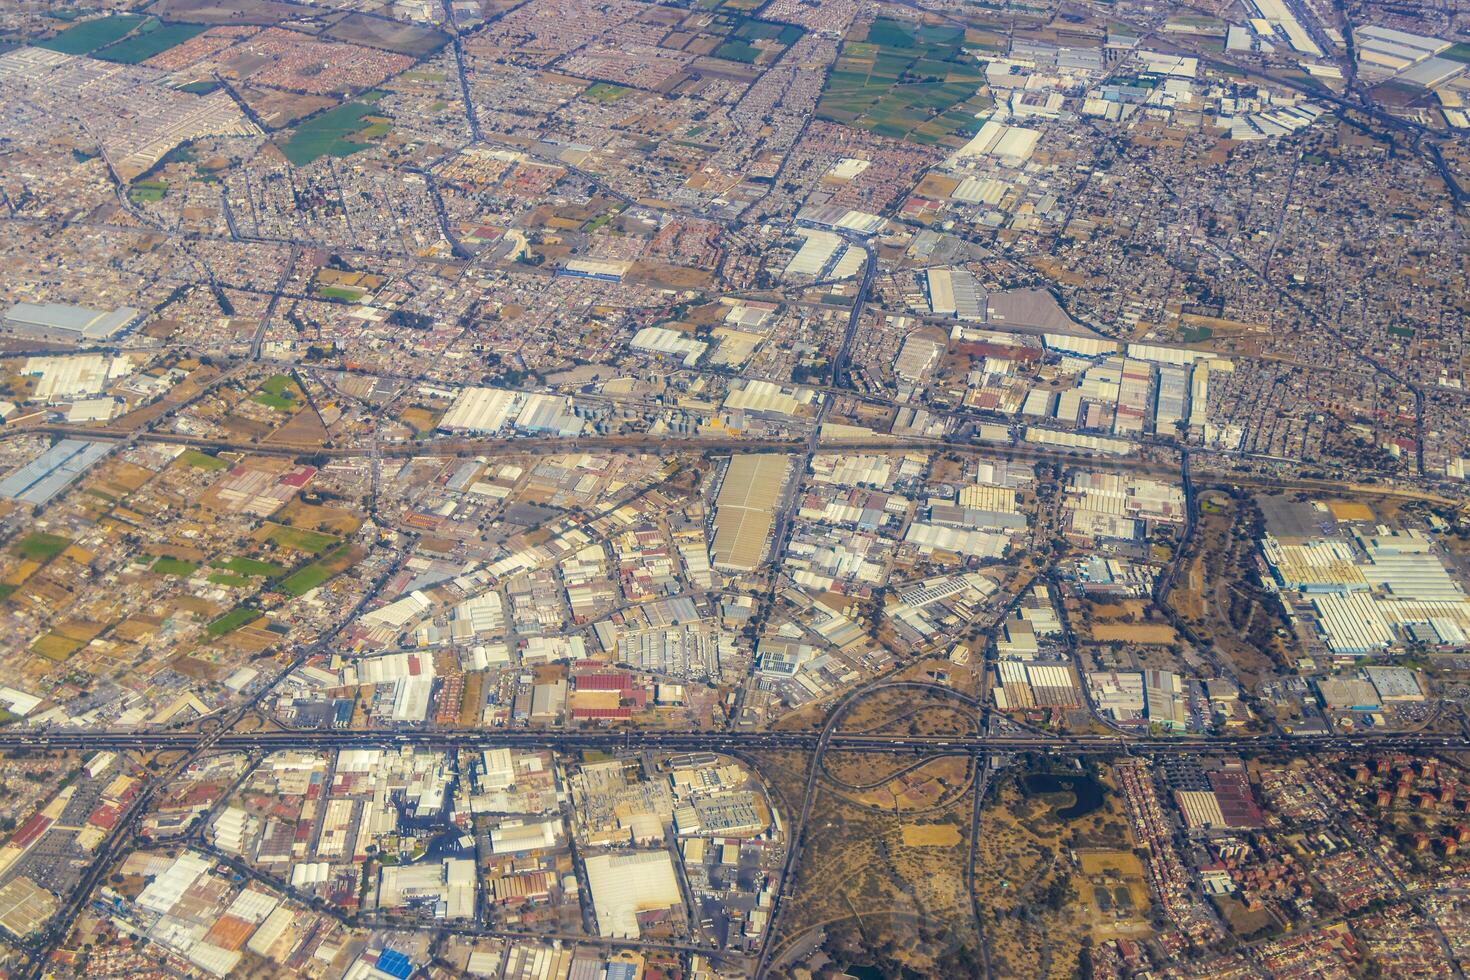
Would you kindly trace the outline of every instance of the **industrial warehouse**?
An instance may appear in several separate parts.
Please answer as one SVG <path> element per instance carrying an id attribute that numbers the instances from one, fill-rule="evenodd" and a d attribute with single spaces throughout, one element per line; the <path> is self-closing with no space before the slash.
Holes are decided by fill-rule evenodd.
<path id="1" fill-rule="evenodd" d="M 142 311 L 131 307 L 122 307 L 109 311 L 57 303 L 17 303 L 4 314 L 3 324 L 16 334 L 75 343 L 93 343 L 114 338 L 138 320 Z"/>
<path id="2" fill-rule="evenodd" d="M 1369 528 L 1356 527 L 1346 533 L 1289 535 L 1266 534 L 1261 543 L 1261 554 L 1270 573 L 1267 584 L 1279 590 L 1287 615 L 1312 625 L 1332 655 L 1348 658 L 1413 646 L 1432 649 L 1463 649 L 1470 643 L 1470 599 L 1446 567 L 1432 540 L 1416 530 L 1399 531 L 1381 525 Z"/>
<path id="3" fill-rule="evenodd" d="M 737 572 L 751 572 L 761 563 L 773 525 L 775 508 L 790 467 L 790 458 L 778 454 L 737 456 L 732 458 L 717 500 L 713 547 L 714 567 Z"/>

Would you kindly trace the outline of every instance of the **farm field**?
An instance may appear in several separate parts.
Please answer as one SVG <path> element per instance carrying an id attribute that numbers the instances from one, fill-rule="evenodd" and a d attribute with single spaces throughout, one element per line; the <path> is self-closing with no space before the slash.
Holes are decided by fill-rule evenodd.
<path id="1" fill-rule="evenodd" d="M 947 143 L 958 145 L 979 130 L 983 121 L 975 116 L 989 108 L 990 99 L 980 93 L 984 84 L 982 64 L 962 51 L 965 34 L 960 28 L 931 25 L 912 26 L 882 17 L 871 25 L 863 41 L 846 41 L 834 70 L 830 74 L 817 110 L 817 117 L 867 130 L 878 135 L 928 144 Z"/>
<path id="2" fill-rule="evenodd" d="M 143 15 L 117 14 L 91 20 L 75 25 L 49 39 L 38 42 L 37 46 L 62 53 L 76 55 L 87 54 L 121 39 L 137 28 L 147 19 Z"/>
<path id="3" fill-rule="evenodd" d="M 280 411 L 289 411 L 298 406 L 299 391 L 293 381 L 287 375 L 275 375 L 268 379 L 253 397 L 252 401 Z"/>
<path id="4" fill-rule="evenodd" d="M 236 607 L 209 624 L 205 631 L 207 636 L 215 638 L 225 635 L 256 619 L 261 615 L 258 611 L 242 607 Z"/>
<path id="5" fill-rule="evenodd" d="M 321 554 L 339 541 L 335 536 L 305 529 L 276 525 L 268 525 L 267 537 L 278 545 L 297 551 L 313 554 Z"/>
<path id="6" fill-rule="evenodd" d="M 293 166 L 304 166 L 325 155 L 344 157 L 368 148 L 369 144 L 349 137 L 362 137 L 377 124 L 371 117 L 377 114 L 371 102 L 360 98 L 324 112 L 301 124 L 281 147 L 282 151 Z M 383 135 L 380 130 L 369 135 Z"/>
<path id="7" fill-rule="evenodd" d="M 71 542 L 66 537 L 42 532 L 35 532 L 20 541 L 12 550 L 21 557 L 32 560 L 43 561 L 53 557 L 66 549 Z"/>
<path id="8" fill-rule="evenodd" d="M 165 23 L 155 19 L 150 19 L 130 35 L 93 53 L 99 59 L 127 64 L 139 64 L 194 37 L 207 29 L 204 25 L 175 23 Z"/>

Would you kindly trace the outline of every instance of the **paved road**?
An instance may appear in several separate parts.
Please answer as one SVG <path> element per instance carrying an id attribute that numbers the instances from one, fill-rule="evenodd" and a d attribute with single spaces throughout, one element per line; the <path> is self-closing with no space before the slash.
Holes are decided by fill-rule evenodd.
<path id="1" fill-rule="evenodd" d="M 1463 732 L 1364 732 L 1318 736 L 1248 735 L 1205 737 L 1136 735 L 1068 735 L 1037 733 L 968 734 L 946 737 L 824 732 L 646 731 L 593 730 L 589 731 L 377 729 L 357 731 L 311 730 L 203 733 L 182 731 L 70 730 L 0 731 L 0 750 L 198 750 L 201 745 L 226 750 L 334 749 L 367 746 L 415 746 L 445 749 L 475 749 L 487 747 L 574 749 L 632 749 L 738 751 L 812 751 L 818 749 L 856 753 L 957 755 L 993 752 L 1041 752 L 1061 755 L 1131 753 L 1228 753 L 1259 754 L 1277 751 L 1308 753 L 1380 749 L 1470 751 L 1470 738 Z"/>

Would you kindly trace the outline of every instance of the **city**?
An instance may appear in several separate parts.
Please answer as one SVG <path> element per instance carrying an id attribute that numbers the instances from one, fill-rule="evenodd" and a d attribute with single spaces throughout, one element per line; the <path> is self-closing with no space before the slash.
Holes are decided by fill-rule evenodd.
<path id="1" fill-rule="evenodd" d="M 9 0 L 0 4 L 0 960 L 0 977 L 630 980 L 1465 976 L 1470 947 L 1470 6 L 1382 0 L 1043 0 Z"/>

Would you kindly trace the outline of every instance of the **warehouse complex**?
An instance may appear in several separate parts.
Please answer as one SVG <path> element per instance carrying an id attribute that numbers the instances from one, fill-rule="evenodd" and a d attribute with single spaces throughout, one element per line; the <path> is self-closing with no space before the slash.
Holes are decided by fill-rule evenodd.
<path id="1" fill-rule="evenodd" d="M 132 307 L 120 307 L 111 311 L 105 311 L 79 306 L 55 303 L 23 303 L 14 304 L 3 316 L 4 325 L 13 332 L 35 337 L 70 342 L 96 342 L 113 338 L 137 321 L 142 312 Z"/>
<path id="2" fill-rule="evenodd" d="M 718 496 L 713 547 L 715 568 L 738 572 L 751 572 L 761 563 L 772 528 L 776 506 L 790 467 L 790 458 L 775 454 L 733 456 Z"/>
<path id="3" fill-rule="evenodd" d="M 1373 528 L 1356 528 L 1347 533 L 1289 535 L 1265 534 L 1260 549 L 1270 575 L 1267 583 L 1279 591 L 1288 614 L 1313 626 L 1331 654 L 1352 657 L 1413 645 L 1431 648 L 1463 648 L 1470 644 L 1470 600 L 1446 567 L 1430 539 L 1416 530 L 1399 531 L 1380 525 Z"/>

